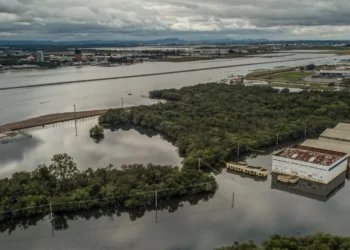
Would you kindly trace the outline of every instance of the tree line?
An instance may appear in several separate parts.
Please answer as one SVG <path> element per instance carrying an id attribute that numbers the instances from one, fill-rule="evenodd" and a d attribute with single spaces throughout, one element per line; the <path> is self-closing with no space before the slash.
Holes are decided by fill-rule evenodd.
<path id="1" fill-rule="evenodd" d="M 12 218 L 49 214 L 50 210 L 48 204 L 52 203 L 54 213 L 80 211 L 97 207 L 114 206 L 130 209 L 154 206 L 155 197 L 154 192 L 159 189 L 158 199 L 163 201 L 178 197 L 203 193 L 214 193 L 217 187 L 214 177 L 200 171 L 187 169 L 181 170 L 176 167 L 149 164 L 145 166 L 140 164 L 124 165 L 119 170 L 111 165 L 94 170 L 90 168 L 83 171 L 79 170 L 72 158 L 66 154 L 53 155 L 51 165 L 40 165 L 33 172 L 15 172 L 11 177 L 0 180 L 0 221 Z M 195 185 L 205 183 L 205 185 Z M 23 208 L 33 207 L 28 209 Z"/>
<path id="2" fill-rule="evenodd" d="M 216 250 L 350 250 L 350 237 L 333 236 L 329 234 L 322 234 L 318 233 L 318 234 L 301 237 L 283 237 L 278 235 L 274 235 L 270 237 L 270 239 L 266 241 L 260 246 L 257 245 L 252 241 L 245 243 L 234 242 L 233 246 L 229 246 L 215 249 Z"/>
<path id="3" fill-rule="evenodd" d="M 316 137 L 327 128 L 335 126 L 339 122 L 349 122 L 350 116 L 350 93 L 346 92 L 303 91 L 298 93 L 291 93 L 267 87 L 256 86 L 250 87 L 213 83 L 210 83 L 176 89 L 150 91 L 150 97 L 164 99 L 168 102 L 145 106 L 133 107 L 130 111 L 120 110 L 110 110 L 105 114 L 99 117 L 99 124 L 103 126 L 114 126 L 122 124 L 132 124 L 154 129 L 161 132 L 176 143 L 181 155 L 185 157 L 184 168 L 197 168 L 198 157 L 211 165 L 224 165 L 225 161 L 236 158 L 238 147 L 241 154 L 256 149 L 276 144 L 277 136 L 280 142 L 301 138 L 305 136 Z"/>

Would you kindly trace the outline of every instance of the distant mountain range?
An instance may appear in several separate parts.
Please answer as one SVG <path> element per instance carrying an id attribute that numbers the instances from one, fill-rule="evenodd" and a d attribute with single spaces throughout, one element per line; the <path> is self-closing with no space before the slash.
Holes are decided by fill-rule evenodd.
<path id="1" fill-rule="evenodd" d="M 74 41 L 53 41 L 19 40 L 0 40 L 0 46 L 55 46 L 98 46 L 105 45 L 103 46 L 112 45 L 122 45 L 126 46 L 145 45 L 174 45 L 197 44 L 223 44 L 246 43 L 264 43 L 270 41 L 266 39 L 246 39 L 242 40 L 226 39 L 209 39 L 195 40 L 188 41 L 176 38 L 165 38 L 167 39 L 147 40 L 142 41 L 132 40 L 109 40 L 105 41 L 101 40 Z"/>
<path id="2" fill-rule="evenodd" d="M 62 47 L 69 48 L 80 47 L 78 48 L 101 47 L 112 47 L 116 46 L 121 47 L 129 47 L 151 45 L 166 45 L 170 46 L 191 45 L 219 45 L 242 44 L 278 44 L 282 43 L 287 44 L 300 44 L 304 43 L 321 44 L 331 44 L 350 43 L 350 41 L 338 40 L 310 40 L 288 41 L 284 40 L 278 41 L 271 41 L 267 39 L 245 39 L 237 40 L 228 38 L 208 39 L 188 40 L 184 40 L 176 38 L 165 38 L 167 39 L 146 40 L 142 41 L 134 40 L 96 40 L 74 41 L 56 41 L 34 40 L 0 40 L 0 47 L 23 48 L 34 49 L 43 47 L 48 48 Z"/>

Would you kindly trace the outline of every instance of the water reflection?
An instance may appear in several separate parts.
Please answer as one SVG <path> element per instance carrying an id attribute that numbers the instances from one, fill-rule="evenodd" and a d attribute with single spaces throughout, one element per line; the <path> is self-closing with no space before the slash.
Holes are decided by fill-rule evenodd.
<path id="1" fill-rule="evenodd" d="M 83 219 L 87 221 L 92 220 L 97 220 L 103 217 L 107 217 L 112 220 L 125 214 L 129 216 L 129 220 L 132 222 L 136 221 L 141 218 L 147 213 L 154 212 L 154 223 L 158 222 L 157 213 L 162 212 L 172 213 L 176 212 L 179 208 L 183 208 L 187 204 L 194 206 L 201 202 L 205 202 L 214 197 L 215 193 L 213 193 L 206 193 L 198 195 L 175 198 L 175 199 L 163 201 L 158 201 L 158 207 L 156 212 L 155 207 L 143 207 L 139 209 L 128 209 L 120 207 L 110 207 L 97 208 L 86 211 L 73 212 L 69 213 L 55 213 L 52 222 L 52 229 L 55 231 L 65 230 L 69 229 L 69 223 L 74 221 Z M 43 215 L 41 216 L 37 216 L 22 218 L 13 218 L 4 220 L 0 224 L 0 232 L 3 233 L 7 232 L 9 235 L 18 229 L 27 229 L 31 227 L 35 227 L 39 221 L 50 221 L 49 216 Z"/>
<path id="2" fill-rule="evenodd" d="M 108 129 L 103 132 L 105 136 L 103 140 L 99 140 L 97 145 L 90 137 L 89 129 L 97 124 L 97 118 L 77 123 L 79 133 L 76 135 L 74 122 L 50 125 L 43 128 L 37 128 L 26 131 L 32 135 L 32 139 L 25 140 L 14 143 L 4 144 L 0 144 L 0 178 L 7 177 L 18 171 L 32 171 L 39 165 L 48 163 L 54 154 L 62 153 L 66 153 L 72 156 L 80 169 L 84 170 L 90 167 L 94 169 L 107 166 L 111 164 L 117 167 L 126 164 L 132 164 L 137 163 L 146 164 L 151 163 L 161 165 L 166 165 L 181 166 L 182 159 L 179 155 L 176 147 L 162 136 L 153 130 L 127 126 L 116 128 Z"/>
<path id="3" fill-rule="evenodd" d="M 345 186 L 346 175 L 345 171 L 344 173 L 340 175 L 328 184 L 323 184 L 315 182 L 299 179 L 298 183 L 294 184 L 289 184 L 283 183 L 277 180 L 278 174 L 272 173 L 272 177 L 271 188 L 299 195 L 313 199 L 325 202 L 327 201 Z"/>

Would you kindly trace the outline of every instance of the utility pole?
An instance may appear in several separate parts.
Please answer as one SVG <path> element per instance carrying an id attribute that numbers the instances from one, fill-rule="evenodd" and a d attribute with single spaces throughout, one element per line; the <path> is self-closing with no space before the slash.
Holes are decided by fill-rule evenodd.
<path id="1" fill-rule="evenodd" d="M 123 108 L 123 98 L 121 98 L 122 104 L 122 110 Z"/>
<path id="2" fill-rule="evenodd" d="M 77 121 L 76 110 L 76 106 L 74 103 L 74 116 L 75 120 L 74 118 L 75 122 L 75 126 L 76 138 L 78 136 L 77 125 Z"/>
<path id="3" fill-rule="evenodd" d="M 234 206 L 234 178 L 232 178 L 233 182 L 233 192 L 232 201 L 232 205 L 231 207 L 233 210 Z"/>
<path id="4" fill-rule="evenodd" d="M 201 160 L 202 159 L 198 158 L 198 171 L 200 171 L 200 168 Z"/>
<path id="5" fill-rule="evenodd" d="M 155 202 L 156 216 L 156 224 L 157 222 L 157 209 L 158 205 L 157 198 L 158 200 L 157 195 L 158 197 L 157 192 L 157 188 L 155 191 Z"/>
<path id="6" fill-rule="evenodd" d="M 276 145 L 278 145 L 279 141 L 279 133 L 277 133 L 277 138 Z"/>
<path id="7" fill-rule="evenodd" d="M 237 153 L 237 161 L 239 161 L 240 149 L 240 144 L 238 144 Z"/>
<path id="8" fill-rule="evenodd" d="M 53 219 L 52 206 L 51 201 L 50 203 L 50 218 L 51 222 Z"/>
<path id="9" fill-rule="evenodd" d="M 306 139 L 307 133 L 307 126 L 305 124 L 304 131 L 304 136 Z"/>

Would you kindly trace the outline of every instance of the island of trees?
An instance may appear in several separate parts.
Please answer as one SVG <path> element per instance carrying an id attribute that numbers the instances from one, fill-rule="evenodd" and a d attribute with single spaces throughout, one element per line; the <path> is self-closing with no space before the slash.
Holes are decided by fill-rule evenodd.
<path id="1" fill-rule="evenodd" d="M 345 237 L 333 236 L 329 234 L 316 234 L 312 235 L 303 237 L 284 237 L 277 235 L 271 236 L 269 240 L 265 241 L 261 247 L 256 245 L 253 241 L 247 243 L 243 243 L 235 242 L 232 246 L 224 247 L 215 250 L 350 250 L 350 237 Z"/>
<path id="2" fill-rule="evenodd" d="M 99 125 L 111 127 L 122 124 L 132 124 L 154 129 L 162 133 L 175 142 L 181 155 L 185 156 L 184 168 L 197 168 L 198 158 L 213 166 L 218 165 L 223 166 L 224 162 L 236 156 L 238 148 L 241 153 L 249 152 L 256 149 L 276 144 L 278 136 L 278 142 L 292 140 L 306 136 L 312 137 L 317 136 L 326 128 L 335 126 L 339 121 L 348 122 L 350 118 L 350 92 L 335 92 L 305 91 L 297 93 L 291 93 L 287 91 L 281 91 L 268 87 L 249 87 L 214 83 L 210 83 L 176 89 L 158 90 L 150 92 L 150 97 L 168 100 L 167 102 L 146 106 L 135 107 L 130 110 L 110 110 L 105 114 L 99 117 Z"/>
<path id="3" fill-rule="evenodd" d="M 111 165 L 104 168 L 79 170 L 71 157 L 66 154 L 53 155 L 51 165 L 39 165 L 34 172 L 20 172 L 13 174 L 11 178 L 0 179 L 0 222 L 8 219 L 38 215 L 45 215 L 50 213 L 50 202 L 53 213 L 81 211 L 93 208 L 110 206 L 130 209 L 154 206 L 155 198 L 155 191 L 157 190 L 157 200 L 168 200 L 172 198 L 205 193 L 214 193 L 218 187 L 214 177 L 201 171 L 188 169 L 181 170 L 176 167 L 154 165 L 150 164 L 146 166 L 138 164 L 122 166 L 120 170 Z"/>

